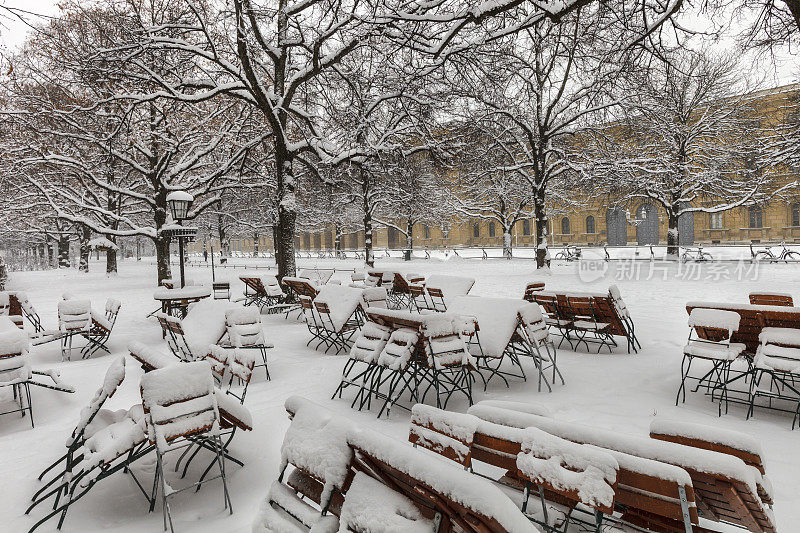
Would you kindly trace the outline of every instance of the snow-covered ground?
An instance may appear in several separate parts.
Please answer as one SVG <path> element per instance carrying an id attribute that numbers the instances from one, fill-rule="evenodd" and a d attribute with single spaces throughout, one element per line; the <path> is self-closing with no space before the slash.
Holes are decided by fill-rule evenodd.
<path id="1" fill-rule="evenodd" d="M 747 294 L 755 289 L 788 292 L 800 299 L 800 266 L 791 264 L 758 265 L 730 263 L 684 266 L 637 262 L 638 267 L 600 264 L 556 263 L 549 274 L 536 273 L 530 260 L 450 260 L 379 260 L 377 266 L 406 271 L 474 276 L 477 280 L 472 294 L 520 298 L 527 281 L 541 277 L 551 288 L 606 291 L 610 283 L 617 283 L 634 319 L 643 348 L 638 355 L 627 355 L 623 346 L 610 356 L 559 350 L 559 365 L 567 382 L 550 393 L 536 393 L 536 381 L 511 380 L 509 389 L 495 379 L 486 393 L 476 387 L 475 401 L 488 398 L 535 401 L 545 404 L 558 418 L 595 425 L 624 433 L 647 435 L 651 418 L 660 415 L 746 432 L 762 442 L 767 470 L 775 489 L 775 515 L 781 531 L 795 531 L 800 520 L 800 461 L 797 454 L 800 431 L 791 432 L 791 415 L 760 411 L 747 422 L 744 407 L 732 405 L 729 414 L 718 419 L 716 406 L 701 394 L 688 395 L 686 404 L 675 407 L 682 347 L 688 334 L 685 304 L 688 300 L 747 302 Z M 36 474 L 64 451 L 64 443 L 80 413 L 98 387 L 113 357 L 121 355 L 130 340 L 165 347 L 157 323 L 144 317 L 158 305 L 153 299 L 155 267 L 152 261 L 121 261 L 119 276 L 106 278 L 103 263 L 92 263 L 92 273 L 81 274 L 74 270 L 12 273 L 8 290 L 25 290 L 48 328 L 56 325 L 56 305 L 63 291 L 91 299 L 94 306 L 101 307 L 109 296 L 122 300 L 122 308 L 109 344 L 113 355 L 61 364 L 58 343 L 32 348 L 34 366 L 60 368 L 63 380 L 76 386 L 76 394 L 68 395 L 37 388 L 32 391 L 36 428 L 31 430 L 28 419 L 12 415 L 0 416 L 0 470 L 3 480 L 0 514 L 2 531 L 26 531 L 36 520 L 22 514 L 38 484 Z M 287 396 L 298 393 L 353 419 L 401 439 L 407 439 L 409 414 L 396 408 L 389 419 L 375 419 L 376 412 L 351 411 L 347 400 L 330 400 L 346 358 L 323 354 L 304 347 L 309 336 L 304 324 L 278 316 L 263 316 L 265 332 L 275 347 L 270 353 L 270 383 L 258 372 L 248 391 L 246 405 L 253 413 L 255 430 L 238 433 L 230 449 L 245 462 L 245 468 L 228 468 L 234 515 L 224 512 L 221 489 L 211 482 L 198 493 L 184 492 L 171 500 L 176 531 L 249 531 L 257 509 L 278 472 L 279 449 L 288 421 L 282 404 Z M 101 483 L 69 511 L 63 531 L 160 531 L 160 508 L 148 515 L 146 502 L 130 479 L 119 473 Z M 121 410 L 139 402 L 140 368 L 129 358 L 125 383 L 105 407 Z M 299 267 L 334 267 L 341 270 L 333 276 L 344 281 L 359 262 L 301 258 Z M 244 288 L 238 277 L 243 269 L 217 269 L 217 279 L 229 278 L 236 298 Z M 211 282 L 210 268 L 190 267 L 186 274 L 200 282 Z M 456 397 L 447 408 L 458 411 L 466 410 L 465 401 Z M 236 259 L 251 267 L 270 260 Z M 11 394 L 3 389 L 0 400 L 7 403 Z M 55 521 L 39 530 L 55 530 Z M 36 509 L 33 516 L 41 516 L 45 509 Z"/>

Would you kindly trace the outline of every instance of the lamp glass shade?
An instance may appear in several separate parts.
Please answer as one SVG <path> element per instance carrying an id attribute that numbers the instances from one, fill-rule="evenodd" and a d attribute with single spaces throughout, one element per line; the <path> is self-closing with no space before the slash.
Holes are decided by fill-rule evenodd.
<path id="1" fill-rule="evenodd" d="M 184 220 L 187 218 L 193 199 L 192 195 L 184 191 L 173 191 L 167 195 L 166 199 L 169 206 L 172 217 L 175 221 Z"/>

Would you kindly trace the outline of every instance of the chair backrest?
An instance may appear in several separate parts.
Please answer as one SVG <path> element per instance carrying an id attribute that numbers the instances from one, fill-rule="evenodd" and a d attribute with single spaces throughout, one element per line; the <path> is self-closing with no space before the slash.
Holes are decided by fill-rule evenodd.
<path id="1" fill-rule="evenodd" d="M 350 358 L 369 363 L 377 362 L 379 355 L 383 350 L 391 334 L 391 329 L 385 326 L 369 321 L 362 326 L 360 334 L 356 339 L 350 351 Z"/>
<path id="2" fill-rule="evenodd" d="M 420 330 L 423 336 L 425 345 L 428 365 L 432 368 L 441 368 L 459 366 L 472 363 L 472 358 L 467 350 L 467 346 L 460 334 L 460 324 L 450 316 L 433 314 L 424 316 Z"/>
<path id="3" fill-rule="evenodd" d="M 526 300 L 532 302 L 534 301 L 533 297 L 534 293 L 543 291 L 545 288 L 545 282 L 531 282 L 526 285 L 523 297 Z"/>
<path id="4" fill-rule="evenodd" d="M 467 468 L 471 466 L 471 458 L 475 432 L 480 421 L 477 417 L 471 415 L 447 411 L 423 404 L 417 404 L 413 406 L 409 431 L 409 441 L 416 446 L 423 447 L 436 453 Z"/>
<path id="5" fill-rule="evenodd" d="M 793 300 L 792 296 L 788 294 L 776 293 L 758 292 L 758 293 L 749 293 L 749 303 L 755 305 L 769 305 L 789 307 L 793 307 Z"/>
<path id="6" fill-rule="evenodd" d="M 81 410 L 78 422 L 67 444 L 69 446 L 80 439 L 86 428 L 94 419 L 107 399 L 113 396 L 116 391 L 125 378 L 125 357 L 121 356 L 114 360 L 107 370 L 102 385 L 96 392 L 89 404 Z"/>
<path id="7" fill-rule="evenodd" d="M 266 295 L 266 289 L 260 277 L 250 276 L 240 276 L 240 280 L 245 284 L 245 290 L 247 294 L 262 295 Z"/>
<path id="8" fill-rule="evenodd" d="M 696 335 L 696 339 L 692 339 L 690 333 L 690 340 L 696 340 L 702 342 L 725 343 L 729 343 L 734 332 L 739 329 L 740 319 L 739 315 L 735 312 L 723 310 L 698 308 L 691 311 L 688 322 L 690 327 Z"/>
<path id="9" fill-rule="evenodd" d="M 516 458 L 517 472 L 519 477 L 552 492 L 572 502 L 579 502 L 607 514 L 613 514 L 619 466 L 615 458 L 606 451 L 583 444 L 577 444 L 550 434 L 538 428 L 525 428 L 520 451 Z"/>
<path id="10" fill-rule="evenodd" d="M 365 279 L 365 273 L 363 272 L 355 272 L 351 274 L 351 280 L 354 282 L 363 282 Z"/>
<path id="11" fill-rule="evenodd" d="M 536 346 L 538 346 L 549 341 L 549 330 L 540 307 L 537 303 L 529 303 L 522 307 L 518 311 L 518 317 L 519 323 L 529 341 Z"/>
<path id="12" fill-rule="evenodd" d="M 407 328 L 400 328 L 392 331 L 378 358 L 377 363 L 382 366 L 395 370 L 400 370 L 405 368 L 415 354 L 418 348 L 419 338 L 419 334 L 418 330 Z"/>
<path id="13" fill-rule="evenodd" d="M 79 299 L 74 299 L 70 300 L 61 300 L 58 304 L 59 329 L 62 331 L 71 331 L 84 329 L 88 328 L 91 323 L 91 304 L 89 300 Z"/>
<path id="14" fill-rule="evenodd" d="M 281 281 L 299 296 L 307 296 L 313 299 L 317 296 L 319 290 L 312 284 L 310 280 L 301 278 L 284 277 Z"/>
<path id="15" fill-rule="evenodd" d="M 210 352 L 205 356 L 205 360 L 211 365 L 213 375 L 221 390 L 227 394 L 233 396 L 242 404 L 251 380 L 255 363 L 254 355 L 251 351 L 234 348 L 226 348 L 218 346 L 212 346 Z M 237 390 L 233 389 L 234 384 L 241 388 Z"/>
<path id="16" fill-rule="evenodd" d="M 261 345 L 265 343 L 260 313 L 257 307 L 244 307 L 240 308 L 229 309 L 225 313 L 226 327 L 230 343 L 235 347 L 249 347 Z"/>
<path id="17" fill-rule="evenodd" d="M 555 294 L 551 294 L 531 293 L 532 301 L 538 304 L 548 316 L 555 317 L 559 315 L 558 300 Z"/>
<path id="18" fill-rule="evenodd" d="M 149 440 L 163 450 L 172 442 L 180 438 L 201 434 L 219 427 L 219 415 L 214 390 L 214 382 L 210 364 L 204 360 L 189 363 L 173 365 L 147 373 L 142 376 L 140 386 L 142 401 L 147 423 Z"/>
<path id="19" fill-rule="evenodd" d="M 364 289 L 362 293 L 362 305 L 364 309 L 372 307 L 388 308 L 387 297 L 387 291 L 385 287 L 370 287 Z"/>
<path id="20" fill-rule="evenodd" d="M 112 326 L 115 322 L 121 307 L 121 303 L 118 299 L 110 298 L 106 300 L 105 309 L 105 315 L 107 319 L 111 322 Z"/>

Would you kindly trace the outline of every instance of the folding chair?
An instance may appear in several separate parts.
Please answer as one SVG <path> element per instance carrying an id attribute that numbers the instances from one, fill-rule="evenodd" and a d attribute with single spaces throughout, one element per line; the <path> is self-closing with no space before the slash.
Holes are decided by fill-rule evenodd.
<path id="1" fill-rule="evenodd" d="M 229 342 L 232 348 L 240 350 L 257 350 L 261 356 L 262 362 L 255 366 L 265 368 L 266 379 L 270 381 L 270 375 L 268 367 L 266 350 L 274 346 L 265 340 L 260 313 L 256 308 L 239 308 L 226 311 L 226 325 Z"/>
<path id="2" fill-rule="evenodd" d="M 102 386 L 98 389 L 87 407 L 81 410 L 79 420 L 66 442 L 67 451 L 60 457 L 43 470 L 38 477 L 40 481 L 51 471 L 63 464 L 62 468 L 33 495 L 30 507 L 26 511 L 27 515 L 36 506 L 43 501 L 59 492 L 68 488 L 72 470 L 83 458 L 79 452 L 86 440 L 102 429 L 129 416 L 128 410 L 112 411 L 102 408 L 107 399 L 113 396 L 125 376 L 125 357 L 118 357 L 109 367 L 105 375 Z M 56 488 L 45 493 L 48 489 L 60 481 Z"/>
<path id="3" fill-rule="evenodd" d="M 638 349 L 641 349 L 641 345 L 635 333 L 635 327 L 630 312 L 622 298 L 620 291 L 616 285 L 609 286 L 609 297 L 612 303 L 612 307 L 623 326 L 627 342 L 628 354 L 632 348 L 635 353 L 638 353 Z"/>
<path id="4" fill-rule="evenodd" d="M 61 342 L 62 361 L 67 360 L 71 360 L 71 355 L 73 348 L 73 338 L 76 336 L 87 336 L 93 324 L 91 313 L 91 304 L 89 300 L 82 300 L 72 299 L 70 300 L 63 300 L 58 303 L 59 330 L 58 337 Z"/>
<path id="5" fill-rule="evenodd" d="M 34 427 L 30 389 L 29 385 L 32 375 L 28 353 L 29 347 L 27 335 L 8 316 L 0 316 L 0 388 L 11 387 L 13 392 L 13 398 L 17 403 L 15 408 L 0 413 L 0 415 L 10 414 L 19 412 L 23 418 L 27 412 L 30 417 L 32 427 Z"/>
<path id="6" fill-rule="evenodd" d="M 342 379 L 330 399 L 335 399 L 337 393 L 341 399 L 342 391 L 350 385 L 358 388 L 350 407 L 355 405 L 356 401 L 361 400 L 359 409 L 363 408 L 364 402 L 371 397 L 372 393 L 369 384 L 377 367 L 377 362 L 380 355 L 387 343 L 391 334 L 391 328 L 367 321 L 362 327 L 359 335 L 351 348 L 348 360 L 345 364 L 342 373 Z M 351 373 L 358 364 L 364 364 L 364 368 L 351 377 Z"/>
<path id="7" fill-rule="evenodd" d="M 276 277 L 271 275 L 251 276 L 243 276 L 239 277 L 245 283 L 244 302 L 244 306 L 255 305 L 262 311 L 266 308 L 269 313 L 277 312 L 281 309 L 275 307 L 283 301 L 285 295 Z"/>
<path id="8" fill-rule="evenodd" d="M 727 414 L 728 402 L 728 384 L 730 380 L 731 363 L 745 351 L 745 344 L 731 343 L 731 336 L 738 330 L 740 318 L 736 312 L 714 309 L 695 308 L 690 314 L 689 319 L 690 332 L 687 343 L 684 348 L 681 369 L 681 381 L 676 399 L 676 406 L 681 400 L 685 402 L 686 381 L 690 379 L 697 380 L 697 385 L 693 392 L 704 386 L 714 402 L 715 393 L 720 390 L 719 416 L 721 416 L 723 401 Z M 699 377 L 689 375 L 694 359 L 709 361 L 712 365 L 712 369 Z"/>
<path id="9" fill-rule="evenodd" d="M 549 388 L 544 372 L 552 367 L 552 383 L 555 384 L 557 374 L 564 386 L 565 381 L 557 365 L 557 353 L 556 348 L 550 336 L 549 328 L 538 304 L 530 303 L 519 308 L 518 315 L 520 336 L 524 341 L 526 349 L 521 352 L 532 357 L 539 371 L 539 391 L 541 391 L 541 383 L 543 379 Z"/>
<path id="10" fill-rule="evenodd" d="M 555 294 L 533 293 L 533 299 L 541 308 L 546 323 L 549 329 L 556 329 L 561 339 L 558 346 L 559 349 L 562 343 L 566 340 L 572 349 L 572 343 L 568 336 L 568 332 L 572 325 L 572 321 L 568 314 L 568 308 L 565 307 L 564 302 L 560 302 L 558 298 Z"/>
<path id="11" fill-rule="evenodd" d="M 410 308 L 412 304 L 410 286 L 412 284 L 417 284 L 424 281 L 424 277 L 418 274 L 409 273 L 405 275 L 395 271 L 391 288 L 388 294 L 391 307 L 395 309 Z"/>
<path id="12" fill-rule="evenodd" d="M 800 330 L 787 328 L 776 328 L 770 327 L 762 329 L 760 336 L 760 344 L 753 361 L 753 375 L 750 383 L 748 419 L 752 416 L 758 398 L 768 398 L 768 404 L 759 406 L 768 409 L 793 413 L 792 431 L 800 418 Z M 788 404 L 794 408 L 783 407 L 782 404 Z"/>
<path id="13" fill-rule="evenodd" d="M 388 293 L 384 287 L 372 287 L 363 289 L 361 296 L 361 303 L 362 311 L 366 312 L 366 309 L 371 307 L 387 309 L 389 308 L 388 301 Z"/>
<path id="14" fill-rule="evenodd" d="M 307 341 L 306 346 L 309 346 L 315 339 L 319 341 L 314 349 L 318 349 L 321 345 L 326 344 L 326 352 L 332 345 L 329 338 L 329 334 L 321 322 L 321 318 L 315 308 L 313 301 L 310 297 L 302 295 L 299 300 L 303 317 L 308 329 L 311 334 L 311 338 Z"/>
<path id="15" fill-rule="evenodd" d="M 40 332 L 44 330 L 39 315 L 30 301 L 26 293 L 19 291 L 6 293 L 8 296 L 8 315 L 23 317 L 28 320 L 33 327 L 35 332 Z M 2 315 L 2 296 L 0 296 L 0 315 Z"/>
<path id="16" fill-rule="evenodd" d="M 214 379 L 217 386 L 215 393 L 220 416 L 220 436 L 223 440 L 221 452 L 224 458 L 243 467 L 243 462 L 229 454 L 228 448 L 238 428 L 249 432 L 253 427 L 252 415 L 244 405 L 244 401 L 253 372 L 255 361 L 251 354 L 235 348 L 226 348 L 214 346 L 205 359 L 211 366 Z M 202 449 L 209 449 L 205 440 L 190 438 L 194 442 L 184 450 L 174 468 L 177 473 L 183 459 L 194 449 L 192 453 L 185 462 L 181 478 L 185 477 L 191 462 Z M 202 481 L 216 463 L 212 460 L 199 479 Z"/>
<path id="17" fill-rule="evenodd" d="M 385 400 L 378 414 L 379 419 L 385 409 L 388 417 L 392 406 L 395 406 L 405 391 L 409 391 L 415 403 L 419 403 L 419 377 L 417 365 L 412 360 L 416 354 L 420 340 L 420 335 L 418 330 L 403 327 L 392 331 L 378 358 L 376 367 L 371 377 L 368 401 L 373 396 Z M 382 385 L 388 385 L 386 392 L 381 392 Z"/>
<path id="18" fill-rule="evenodd" d="M 60 530 L 70 506 L 87 494 L 101 481 L 121 471 L 130 475 L 136 485 L 148 501 L 151 509 L 154 504 L 154 494 L 148 493 L 134 472 L 132 465 L 138 460 L 152 452 L 155 447 L 148 442 L 145 421 L 145 416 L 141 406 L 134 406 L 126 412 L 126 416 L 94 432 L 77 451 L 71 471 L 64 478 L 64 487 L 58 486 L 49 494 L 40 498 L 28 511 L 36 504 L 55 493 L 55 500 L 52 510 L 31 528 L 31 532 L 55 516 L 61 515 L 57 526 Z"/>
<path id="19" fill-rule="evenodd" d="M 105 314 L 101 315 L 93 310 L 91 312 L 92 323 L 88 331 L 82 335 L 88 342 L 81 351 L 82 358 L 86 359 L 95 353 L 100 349 L 110 354 L 110 350 L 106 347 L 106 343 L 111 334 L 117 318 L 122 303 L 118 300 L 111 298 L 106 301 L 105 308 Z"/>
<path id="20" fill-rule="evenodd" d="M 436 395 L 436 406 L 444 408 L 452 395 L 457 392 L 463 393 L 472 406 L 472 386 L 474 379 L 472 372 L 475 368 L 475 362 L 468 351 L 465 343 L 451 317 L 444 315 L 431 315 L 425 317 L 422 323 L 421 332 L 427 357 L 424 361 L 428 364 L 422 369 L 422 378 L 429 383 L 422 396 L 423 403 L 428 391 L 432 389 Z M 443 403 L 441 396 L 445 396 Z"/>
<path id="21" fill-rule="evenodd" d="M 589 342 L 593 342 L 598 344 L 597 354 L 605 346 L 611 354 L 612 346 L 616 346 L 616 342 L 610 332 L 611 324 L 603 321 L 599 318 L 593 298 L 589 296 L 576 296 L 571 295 L 563 297 L 572 323 L 566 331 L 568 335 L 574 333 L 576 342 L 573 350 L 583 343 L 589 351 Z M 560 294 L 559 306 L 564 305 Z"/>
<path id="22" fill-rule="evenodd" d="M 526 285 L 525 290 L 522 298 L 530 302 L 534 302 L 534 294 L 545 290 L 545 282 L 531 282 Z"/>
<path id="23" fill-rule="evenodd" d="M 155 496 L 160 482 L 164 529 L 174 531 L 168 499 L 176 494 L 216 479 L 222 480 L 225 507 L 232 515 L 232 505 L 227 486 L 222 442 L 220 436 L 221 419 L 210 365 L 205 360 L 167 367 L 147 373 L 141 378 L 141 392 L 149 441 L 155 446 L 157 460 L 151 511 L 155 504 Z M 201 480 L 181 489 L 173 488 L 166 482 L 164 460 L 167 453 L 179 450 L 202 441 L 205 448 L 212 450 L 215 455 L 214 464 L 218 465 L 219 475 Z"/>
<path id="24" fill-rule="evenodd" d="M 226 332 L 226 323 L 225 314 L 230 307 L 227 303 L 206 300 L 194 304 L 185 318 L 181 319 L 168 314 L 159 312 L 156 316 L 167 340 L 167 344 L 174 355 L 183 361 L 193 361 L 202 359 L 208 352 L 211 345 L 219 344 Z"/>
<path id="25" fill-rule="evenodd" d="M 336 348 L 336 354 L 349 349 L 353 342 L 353 337 L 360 328 L 362 323 L 360 316 L 360 308 L 357 304 L 349 316 L 344 321 L 342 315 L 334 315 L 328 303 L 322 302 L 317 299 L 313 303 L 315 310 L 328 341 L 325 353 L 332 348 Z"/>

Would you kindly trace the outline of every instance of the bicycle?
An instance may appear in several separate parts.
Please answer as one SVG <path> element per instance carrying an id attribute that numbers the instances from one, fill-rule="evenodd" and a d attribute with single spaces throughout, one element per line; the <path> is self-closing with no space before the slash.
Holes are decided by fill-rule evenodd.
<path id="1" fill-rule="evenodd" d="M 576 246 L 568 245 L 564 247 L 563 251 L 559 252 L 555 255 L 555 260 L 575 261 L 581 259 L 581 249 Z"/>
<path id="2" fill-rule="evenodd" d="M 751 258 L 752 261 L 768 261 L 773 263 L 782 261 L 787 263 L 790 261 L 800 261 L 800 253 L 787 248 L 785 242 L 781 242 L 781 252 L 776 256 L 772 251 L 770 247 L 766 247 L 755 251 L 751 242 L 750 244 Z"/>
<path id="3" fill-rule="evenodd" d="M 685 247 L 685 251 L 681 256 L 681 261 L 684 262 L 692 261 L 697 262 L 711 261 L 714 259 L 710 253 L 703 251 L 702 245 L 700 245 L 696 248 L 691 248 Z"/>

